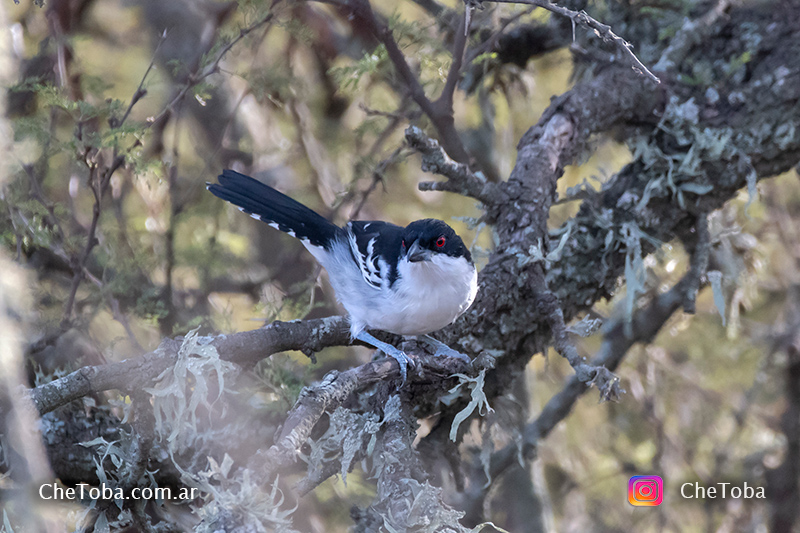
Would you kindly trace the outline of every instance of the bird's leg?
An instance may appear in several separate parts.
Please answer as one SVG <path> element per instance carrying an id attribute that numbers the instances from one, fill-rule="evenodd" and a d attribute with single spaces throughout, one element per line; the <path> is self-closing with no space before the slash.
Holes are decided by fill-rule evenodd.
<path id="1" fill-rule="evenodd" d="M 445 356 L 458 358 L 470 364 L 471 359 L 466 355 L 451 348 L 447 345 L 436 339 L 428 335 L 419 335 L 416 340 L 424 342 L 432 346 L 436 349 L 434 356 Z"/>
<path id="2" fill-rule="evenodd" d="M 389 344 L 379 340 L 372 335 L 365 331 L 361 331 L 355 338 L 382 351 L 386 354 L 396 359 L 400 367 L 403 383 L 405 383 L 407 376 L 407 368 L 409 364 L 413 366 L 415 365 L 414 361 L 402 351 Z"/>

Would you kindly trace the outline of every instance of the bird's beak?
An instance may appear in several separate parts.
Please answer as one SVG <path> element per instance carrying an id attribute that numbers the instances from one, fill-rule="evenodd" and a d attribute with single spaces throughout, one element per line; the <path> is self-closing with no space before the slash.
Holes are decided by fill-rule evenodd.
<path id="1" fill-rule="evenodd" d="M 408 250 L 406 256 L 409 262 L 418 262 L 427 261 L 431 259 L 431 252 L 428 250 L 423 248 L 419 245 L 418 241 L 415 241 Z"/>

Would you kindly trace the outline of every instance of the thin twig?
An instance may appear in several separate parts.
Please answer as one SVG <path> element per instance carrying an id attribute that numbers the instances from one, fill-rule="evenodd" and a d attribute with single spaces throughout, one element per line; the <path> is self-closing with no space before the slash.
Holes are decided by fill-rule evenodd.
<path id="1" fill-rule="evenodd" d="M 483 54 L 488 52 L 496 45 L 499 38 L 503 33 L 507 27 L 523 16 L 530 14 L 534 8 L 532 7 L 528 9 L 517 13 L 507 19 L 503 20 L 499 28 L 492 33 L 481 45 L 471 50 L 466 55 L 465 64 L 469 65 L 478 57 Z"/>
<path id="2" fill-rule="evenodd" d="M 91 223 L 88 231 L 86 244 L 83 251 L 79 257 L 72 257 L 73 279 L 68 298 L 64 310 L 61 323 L 62 327 L 66 327 L 70 322 L 77 292 L 81 282 L 84 278 L 85 266 L 92 251 L 98 243 L 96 235 L 101 214 L 102 199 L 109 185 L 114 172 L 120 168 L 125 160 L 125 156 L 116 156 L 111 165 L 100 172 L 96 163 L 85 158 L 84 162 L 89 170 L 89 186 L 94 196 L 94 200 Z"/>
<path id="3" fill-rule="evenodd" d="M 357 184 L 366 167 L 370 166 L 364 161 L 370 161 L 376 157 L 382 149 L 383 145 L 389 140 L 394 132 L 412 113 L 402 112 L 408 108 L 408 95 L 402 98 L 396 112 L 385 112 L 369 108 L 361 103 L 360 108 L 369 116 L 377 116 L 386 118 L 390 121 L 378 136 L 362 160 L 356 162 L 353 172 L 353 178 L 347 192 L 329 213 L 329 218 L 333 219 L 345 207 L 353 203 L 360 194 L 359 202 L 349 215 L 349 220 L 355 220 L 366 203 L 367 199 L 384 179 L 383 175 L 387 168 L 396 161 L 405 145 L 398 146 L 390 155 L 379 162 L 371 171 L 372 178 L 367 189 L 363 191 L 357 191 Z"/>
<path id="4" fill-rule="evenodd" d="M 236 44 L 253 31 L 271 22 L 275 16 L 275 11 L 273 10 L 252 25 L 241 29 L 238 36 L 233 39 L 220 50 L 213 62 L 209 64 L 200 72 L 194 72 L 189 75 L 183 86 L 178 92 L 159 114 L 153 118 L 148 120 L 148 126 L 155 124 L 167 114 L 172 112 L 174 108 L 185 96 L 189 90 L 205 79 L 218 71 L 220 63 L 225 56 Z"/>
<path id="5" fill-rule="evenodd" d="M 557 352 L 566 358 L 575 371 L 577 378 L 584 383 L 597 386 L 603 400 L 616 399 L 620 394 L 619 380 L 607 367 L 589 364 L 581 357 L 569 336 L 564 320 L 564 315 L 557 297 L 548 289 L 542 280 L 539 286 L 534 288 L 539 297 L 539 305 L 546 317 L 551 330 L 554 346 Z M 682 303 L 687 312 L 694 312 L 694 302 L 701 278 L 707 268 L 710 240 L 706 214 L 698 217 L 696 224 L 698 241 L 692 259 L 690 269 L 681 281 Z"/>
<path id="6" fill-rule="evenodd" d="M 453 111 L 453 96 L 459 79 L 465 52 L 469 27 L 471 6 L 465 4 L 465 16 L 461 21 L 454 37 L 452 60 L 445 83 L 445 85 L 440 96 L 433 104 L 433 105 L 441 108 L 440 112 L 452 115 Z"/>
<path id="7" fill-rule="evenodd" d="M 580 382 L 597 387 L 600 392 L 601 400 L 617 400 L 623 391 L 619 385 L 619 378 L 610 371 L 606 366 L 589 364 L 578 352 L 576 346 L 569 337 L 562 310 L 559 306 L 558 301 L 554 294 L 548 291 L 540 295 L 541 306 L 546 315 L 552 333 L 554 348 L 558 353 L 566 358 L 575 371 L 575 376 Z"/>
<path id="8" fill-rule="evenodd" d="M 557 14 L 568 18 L 574 23 L 593 30 L 605 41 L 612 42 L 631 60 L 634 69 L 644 74 L 654 82 L 660 83 L 660 79 L 651 72 L 638 58 L 632 51 L 632 45 L 625 40 L 618 36 L 612 31 L 610 26 L 603 24 L 590 16 L 584 11 L 577 12 L 545 0 L 490 0 L 497 3 L 522 4 L 540 7 Z"/>
<path id="9" fill-rule="evenodd" d="M 68 298 L 65 306 L 61 323 L 61 327 L 66 327 L 69 323 L 71 319 L 75 298 L 84 273 L 84 267 L 89 256 L 96 243 L 96 238 L 95 236 L 100 215 L 101 214 L 100 203 L 102 196 L 99 190 L 99 184 L 94 183 L 97 179 L 97 168 L 96 163 L 86 163 L 89 168 L 89 176 L 88 181 L 95 200 L 93 205 L 92 218 L 87 235 L 87 240 L 83 251 L 79 257 L 72 257 L 73 278 Z"/>
<path id="10" fill-rule="evenodd" d="M 163 334 L 170 335 L 176 322 L 173 298 L 173 292 L 175 261 L 175 235 L 178 216 L 181 210 L 181 206 L 178 196 L 178 189 L 177 185 L 180 156 L 178 149 L 178 140 L 180 132 L 180 112 L 177 112 L 174 124 L 174 137 L 172 143 L 172 154 L 170 164 L 166 170 L 168 178 L 167 188 L 169 203 L 169 213 L 167 229 L 164 236 L 165 244 L 165 284 L 163 294 L 163 298 L 166 308 L 166 313 L 159 321 L 159 325 Z"/>
<path id="11" fill-rule="evenodd" d="M 431 100 L 426 96 L 424 89 L 418 78 L 413 72 L 393 35 L 391 30 L 386 23 L 378 19 L 368 0 L 317 0 L 323 3 L 328 3 L 357 13 L 368 26 L 369 30 L 377 40 L 383 44 L 391 61 L 400 77 L 405 84 L 411 97 L 429 118 L 436 129 L 443 147 L 452 158 L 463 163 L 469 163 L 469 155 L 461 140 L 455 127 L 452 109 Z"/>
<path id="12" fill-rule="evenodd" d="M 21 167 L 22 167 L 29 179 L 34 199 L 42 205 L 47 211 L 50 219 L 50 223 L 55 227 L 58 233 L 59 242 L 63 243 L 65 238 L 65 234 L 61 225 L 55 213 L 54 206 L 46 201 L 41 186 L 33 172 L 33 168 L 29 165 L 20 162 Z"/>
<path id="13" fill-rule="evenodd" d="M 113 128 L 119 128 L 124 124 L 136 103 L 147 94 L 147 90 L 144 87 L 145 80 L 153 68 L 158 52 L 165 41 L 167 37 L 167 31 L 165 28 L 154 51 L 150 62 L 134 94 L 131 99 L 130 103 L 123 116 L 118 123 L 111 124 Z"/>
<path id="14" fill-rule="evenodd" d="M 697 242 L 694 250 L 692 254 L 692 274 L 687 281 L 688 285 L 683 304 L 684 311 L 689 314 L 694 314 L 696 309 L 696 298 L 701 282 L 701 277 L 705 274 L 709 258 L 711 245 L 707 214 L 704 213 L 698 216 L 695 226 L 697 238 Z"/>
<path id="15" fill-rule="evenodd" d="M 384 183 L 384 174 L 390 165 L 397 161 L 404 148 L 404 145 L 400 145 L 386 158 L 379 163 L 374 169 L 372 175 L 372 180 L 369 187 L 361 193 L 361 197 L 358 203 L 350 214 L 350 219 L 353 220 L 357 218 L 366 203 L 369 196 L 377 187 L 380 184 Z"/>

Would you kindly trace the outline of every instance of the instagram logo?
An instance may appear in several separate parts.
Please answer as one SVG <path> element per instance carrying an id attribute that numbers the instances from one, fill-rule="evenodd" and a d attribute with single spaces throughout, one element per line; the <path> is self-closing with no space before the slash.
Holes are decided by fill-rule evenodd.
<path id="1" fill-rule="evenodd" d="M 629 503 L 635 506 L 657 506 L 661 504 L 663 500 L 663 481 L 661 477 L 653 475 L 648 476 L 634 476 L 630 478 L 628 486 L 628 497 Z"/>

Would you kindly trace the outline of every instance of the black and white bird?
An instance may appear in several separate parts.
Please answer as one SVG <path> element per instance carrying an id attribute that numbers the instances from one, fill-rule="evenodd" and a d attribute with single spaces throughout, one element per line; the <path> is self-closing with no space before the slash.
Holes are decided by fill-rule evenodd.
<path id="1" fill-rule="evenodd" d="M 342 229 L 307 207 L 257 180 L 232 170 L 225 170 L 218 178 L 219 184 L 207 184 L 208 190 L 215 195 L 238 206 L 241 211 L 300 240 L 327 272 L 338 299 L 349 315 L 351 336 L 381 350 L 398 361 L 404 381 L 410 359 L 404 352 L 375 338 L 366 329 L 376 329 L 404 336 L 414 336 L 436 348 L 436 354 L 470 359 L 427 334 L 445 327 L 465 312 L 474 301 L 477 291 L 477 272 L 468 249 L 452 228 L 441 220 L 427 219 L 412 222 L 405 228 L 383 221 L 351 221 Z"/>

